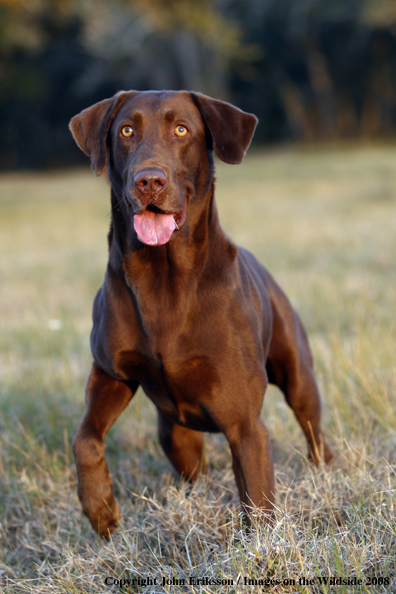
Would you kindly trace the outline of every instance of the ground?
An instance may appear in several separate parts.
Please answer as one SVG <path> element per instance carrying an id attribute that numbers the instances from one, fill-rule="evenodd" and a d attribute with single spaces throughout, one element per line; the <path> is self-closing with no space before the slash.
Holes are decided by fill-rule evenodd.
<path id="1" fill-rule="evenodd" d="M 251 151 L 241 166 L 217 165 L 217 197 L 223 228 L 240 244 L 254 252 L 282 285 L 303 319 L 310 338 L 324 404 L 324 426 L 337 459 L 331 468 L 313 469 L 307 459 L 304 439 L 281 394 L 273 387 L 267 393 L 262 414 L 269 429 L 275 458 L 277 517 L 273 528 L 257 523 L 251 532 L 243 529 L 227 444 L 221 436 L 208 436 L 206 448 L 211 473 L 192 488 L 174 478 L 157 440 L 155 410 L 143 393 L 138 394 L 108 435 L 106 452 L 124 518 L 110 542 L 100 541 L 82 515 L 76 493 L 76 476 L 70 445 L 82 414 L 84 389 L 91 362 L 89 343 L 92 300 L 104 274 L 107 252 L 106 234 L 109 226 L 109 186 L 104 176 L 97 180 L 89 169 L 44 173 L 17 173 L 0 175 L 0 307 L 2 314 L 0 334 L 0 591 L 5 593 L 204 592 L 362 592 L 394 592 L 396 588 L 395 474 L 396 464 L 396 320 L 396 146 L 345 146 Z M 228 585 L 214 583 L 209 580 L 230 580 Z"/>

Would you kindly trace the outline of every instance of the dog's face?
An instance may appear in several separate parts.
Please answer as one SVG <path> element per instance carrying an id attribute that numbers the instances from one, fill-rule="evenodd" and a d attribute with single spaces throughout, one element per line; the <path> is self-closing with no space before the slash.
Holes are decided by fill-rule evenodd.
<path id="1" fill-rule="evenodd" d="M 188 204 L 198 195 L 206 195 L 213 177 L 212 148 L 223 162 L 240 163 L 250 143 L 257 122 L 256 118 L 227 103 L 215 100 L 200 94 L 183 91 L 140 92 L 130 91 L 119 93 L 111 99 L 103 101 L 82 112 L 71 120 L 70 128 L 77 143 L 91 158 L 94 171 L 99 176 L 109 164 L 109 174 L 113 189 L 117 197 L 125 202 L 132 212 L 134 228 L 140 241 L 148 245 L 159 245 L 167 243 L 177 231 L 185 225 Z"/>
<path id="2" fill-rule="evenodd" d="M 188 95 L 168 93 L 139 93 L 123 104 L 116 115 L 110 131 L 110 147 L 111 177 L 113 184 L 119 188 L 124 198 L 131 206 L 134 216 L 134 227 L 140 240 L 147 245 L 156 245 L 165 243 L 170 240 L 174 232 L 181 228 L 186 221 L 187 205 L 195 196 L 197 190 L 207 178 L 208 156 L 204 125 L 198 109 Z"/>

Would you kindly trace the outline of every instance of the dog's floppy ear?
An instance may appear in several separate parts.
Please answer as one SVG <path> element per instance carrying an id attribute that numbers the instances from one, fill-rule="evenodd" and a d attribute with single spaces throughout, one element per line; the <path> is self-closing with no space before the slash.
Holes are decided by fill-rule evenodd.
<path id="1" fill-rule="evenodd" d="M 217 156 L 223 161 L 229 164 L 237 164 L 241 163 L 249 146 L 255 130 L 258 120 L 254 115 L 243 111 L 229 103 L 211 98 L 203 94 L 192 92 L 190 94 L 211 134 L 213 143 L 213 148 Z"/>
<path id="2" fill-rule="evenodd" d="M 126 99 L 138 92 L 127 92 L 121 91 L 112 98 L 101 101 L 86 109 L 72 118 L 69 124 L 69 128 L 77 144 L 85 154 L 91 157 L 92 168 L 96 176 L 100 175 L 105 171 L 107 164 L 107 135 L 111 124 L 117 112 Z"/>

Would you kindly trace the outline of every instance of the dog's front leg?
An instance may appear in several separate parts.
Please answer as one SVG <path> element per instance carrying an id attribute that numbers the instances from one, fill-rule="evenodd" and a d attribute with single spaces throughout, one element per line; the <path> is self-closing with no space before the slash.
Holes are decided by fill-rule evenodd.
<path id="1" fill-rule="evenodd" d="M 86 408 L 78 431 L 73 441 L 73 450 L 77 467 L 78 481 L 78 493 L 84 512 L 88 517 L 95 531 L 99 532 L 101 536 L 106 537 L 116 528 L 119 515 L 119 508 L 113 493 L 113 484 L 104 455 L 105 446 L 104 438 L 108 431 L 129 402 L 138 387 L 138 383 L 132 389 L 122 382 L 113 379 L 101 371 L 97 367 L 93 366 L 86 390 Z"/>
<path id="2" fill-rule="evenodd" d="M 263 511 L 263 519 L 270 519 L 273 511 L 274 495 L 274 475 L 272 453 L 268 432 L 263 422 L 259 419 L 255 422 L 233 426 L 232 431 L 225 433 L 231 448 L 233 461 L 233 469 L 239 493 L 243 508 L 247 515 L 247 520 L 250 525 L 249 513 L 252 508 L 257 507 Z"/>

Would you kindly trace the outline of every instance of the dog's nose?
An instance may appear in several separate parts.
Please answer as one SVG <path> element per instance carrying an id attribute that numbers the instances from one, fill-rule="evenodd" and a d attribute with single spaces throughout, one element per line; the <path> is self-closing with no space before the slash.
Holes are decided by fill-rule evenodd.
<path id="1" fill-rule="evenodd" d="M 165 174 L 162 170 L 153 168 L 151 169 L 145 169 L 138 171 L 134 177 L 134 183 L 135 187 L 143 193 L 153 195 L 158 194 L 167 184 L 167 179 Z"/>

